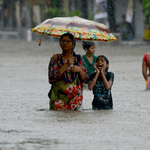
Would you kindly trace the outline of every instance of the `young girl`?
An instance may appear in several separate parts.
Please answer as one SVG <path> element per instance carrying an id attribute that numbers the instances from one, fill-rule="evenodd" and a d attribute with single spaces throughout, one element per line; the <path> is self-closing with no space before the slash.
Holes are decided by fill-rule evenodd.
<path id="1" fill-rule="evenodd" d="M 83 48 L 86 52 L 86 54 L 81 57 L 83 58 L 86 65 L 88 75 L 90 75 L 91 72 L 95 71 L 94 65 L 96 61 L 97 56 L 94 55 L 95 51 L 95 43 L 92 41 L 83 41 L 83 45 L 82 43 Z"/>
<path id="2" fill-rule="evenodd" d="M 95 66 L 96 72 L 91 73 L 90 77 L 89 78 L 89 83 L 88 87 L 90 91 L 91 90 L 93 89 L 94 98 L 92 104 L 94 110 L 101 109 L 113 109 L 113 102 L 111 92 L 111 88 L 113 84 L 114 78 L 114 74 L 112 72 L 108 72 L 109 64 L 109 60 L 103 55 L 101 55 L 97 57 Z"/>

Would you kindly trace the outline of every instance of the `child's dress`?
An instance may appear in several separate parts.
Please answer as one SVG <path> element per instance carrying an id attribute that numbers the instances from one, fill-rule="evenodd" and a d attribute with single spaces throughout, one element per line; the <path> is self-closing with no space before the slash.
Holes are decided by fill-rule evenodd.
<path id="1" fill-rule="evenodd" d="M 90 76 L 90 73 L 95 71 L 94 65 L 96 61 L 97 57 L 98 56 L 92 55 L 93 57 L 93 62 L 91 64 L 89 61 L 86 56 L 87 55 L 83 55 L 82 57 L 84 60 L 87 70 L 88 75 Z"/>
<path id="2" fill-rule="evenodd" d="M 95 70 L 94 65 L 96 61 L 97 57 L 98 56 L 92 55 L 93 57 L 93 61 L 91 64 L 89 61 L 86 56 L 87 55 L 83 55 L 82 57 L 85 63 L 87 71 L 88 76 L 90 76 L 91 72 L 94 72 Z M 87 80 L 87 84 L 89 84 L 89 80 Z"/>
<path id="3" fill-rule="evenodd" d="M 113 109 L 113 102 L 112 98 L 111 89 L 107 90 L 102 79 L 102 77 L 98 77 L 98 78 L 94 87 L 93 86 L 93 90 L 94 98 L 92 104 L 94 110 L 99 109 Z M 106 72 L 105 76 L 107 80 L 108 81 L 112 81 L 113 83 L 114 79 L 114 74 L 111 72 Z M 96 74 L 96 72 L 92 72 L 94 73 L 91 73 L 89 80 L 92 81 Z"/>

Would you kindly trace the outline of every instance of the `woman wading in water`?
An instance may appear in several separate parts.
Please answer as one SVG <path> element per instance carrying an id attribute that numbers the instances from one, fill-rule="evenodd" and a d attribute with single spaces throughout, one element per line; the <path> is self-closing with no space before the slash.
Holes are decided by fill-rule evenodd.
<path id="1" fill-rule="evenodd" d="M 50 85 L 51 83 L 51 88 L 49 93 L 48 95 L 50 99 L 50 110 L 82 110 L 83 90 L 83 83 L 85 83 L 87 79 L 86 68 L 84 61 L 80 55 L 75 54 L 74 50 L 75 46 L 75 40 L 73 35 L 69 33 L 66 33 L 61 36 L 60 41 L 60 45 L 62 50 L 62 54 L 54 54 L 50 60 L 49 67 L 49 74 L 48 72 L 49 80 Z"/>

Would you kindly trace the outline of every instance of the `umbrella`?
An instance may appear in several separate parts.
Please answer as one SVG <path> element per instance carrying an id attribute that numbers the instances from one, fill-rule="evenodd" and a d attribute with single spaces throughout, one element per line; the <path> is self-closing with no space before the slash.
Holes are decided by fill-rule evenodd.
<path id="1" fill-rule="evenodd" d="M 32 32 L 34 32 L 38 33 L 42 35 L 48 35 L 56 37 L 61 37 L 61 35 L 67 32 L 68 32 L 74 35 L 75 39 L 82 40 L 91 40 L 107 42 L 112 41 L 118 40 L 116 38 L 109 30 L 104 24 L 81 18 L 82 17 L 75 16 L 73 17 L 56 17 L 49 19 L 46 20 L 34 28 L 31 29 Z M 41 44 L 42 37 L 41 35 L 41 39 L 39 45 Z"/>

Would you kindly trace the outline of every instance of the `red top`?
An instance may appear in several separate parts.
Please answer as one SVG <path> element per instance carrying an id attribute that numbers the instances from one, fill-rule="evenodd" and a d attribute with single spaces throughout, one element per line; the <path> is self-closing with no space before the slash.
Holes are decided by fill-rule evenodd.
<path id="1" fill-rule="evenodd" d="M 150 74 L 150 64 L 147 59 L 147 54 L 149 53 L 146 53 L 143 57 L 143 61 L 145 61 L 147 65 L 147 66 L 149 69 L 149 76 Z"/>

